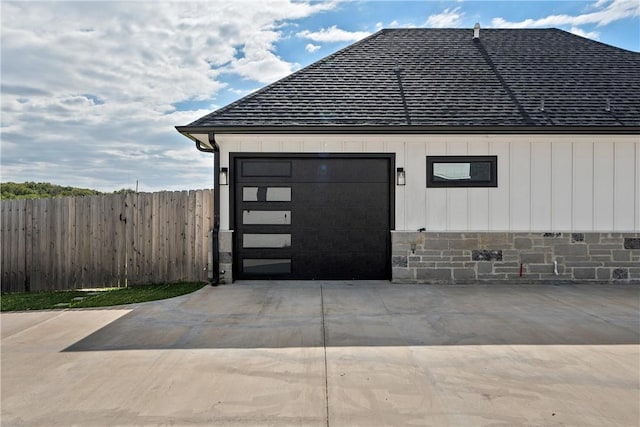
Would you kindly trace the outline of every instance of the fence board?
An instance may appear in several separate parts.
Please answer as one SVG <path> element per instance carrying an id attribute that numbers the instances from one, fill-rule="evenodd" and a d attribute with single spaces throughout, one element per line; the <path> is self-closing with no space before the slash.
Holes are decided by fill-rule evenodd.
<path id="1" fill-rule="evenodd" d="M 58 282 L 57 271 L 58 265 L 57 261 L 56 242 L 56 238 L 58 231 L 56 219 L 57 209 L 57 199 L 52 199 L 52 203 L 46 207 L 46 218 L 48 229 L 46 235 L 47 239 L 46 243 L 47 247 L 46 259 L 47 281 L 47 289 L 52 289 L 52 283 L 59 283 L 62 289 L 66 289 L 65 283 Z"/>
<path id="2" fill-rule="evenodd" d="M 74 263 L 75 257 L 75 239 L 73 227 L 74 223 L 70 220 L 75 217 L 74 207 L 75 205 L 75 199 L 71 197 L 62 199 L 64 215 L 63 225 L 64 235 L 64 245 L 66 249 L 63 255 L 64 269 L 65 273 L 64 274 L 67 285 L 69 289 L 74 289 L 76 285 L 74 277 L 75 273 Z"/>
<path id="3" fill-rule="evenodd" d="M 182 246 L 181 255 L 182 259 L 181 268 L 181 280 L 188 280 L 186 279 L 190 274 L 190 259 L 188 251 L 189 246 L 188 241 L 189 230 L 188 227 L 188 222 L 189 192 L 184 190 L 181 194 L 181 227 L 182 232 L 181 239 Z"/>
<path id="4" fill-rule="evenodd" d="M 117 230 L 116 221 L 119 221 L 119 210 L 120 206 L 117 207 L 118 211 L 117 213 L 113 203 L 120 205 L 119 194 L 114 197 L 102 197 L 106 214 L 105 229 L 105 236 L 113 236 L 113 239 L 103 238 L 103 242 L 109 263 L 108 268 L 104 270 L 104 281 L 105 285 L 110 287 L 119 286 L 118 279 L 119 274 L 118 267 L 118 255 L 116 251 L 117 245 L 115 245 L 117 237 Z"/>
<path id="5" fill-rule="evenodd" d="M 141 255 L 142 260 L 139 279 L 144 282 L 148 283 L 152 280 L 150 274 L 152 270 L 153 249 L 152 242 L 152 224 L 153 219 L 152 215 L 153 209 L 153 196 L 148 196 L 143 198 L 144 211 L 141 211 L 140 224 L 141 231 L 143 236 L 141 250 L 142 250 Z"/>
<path id="6" fill-rule="evenodd" d="M 31 287 L 31 274 L 33 258 L 32 242 L 33 238 L 33 200 L 25 200 L 25 228 L 24 232 L 25 250 L 24 269 L 25 273 L 24 288 L 20 291 L 30 291 Z"/>
<path id="7" fill-rule="evenodd" d="M 14 267 L 12 263 L 12 259 L 14 255 L 12 248 L 14 238 L 13 225 L 14 221 L 13 216 L 13 200 L 9 200 L 6 204 L 6 208 L 4 212 L 6 223 L 4 227 L 3 240 L 5 245 L 3 252 L 3 256 L 6 260 L 6 270 L 3 270 L 3 275 L 6 275 L 3 281 L 4 282 L 15 284 L 15 279 L 11 276 L 15 274 Z M 13 289 L 15 285 L 11 287 Z"/>
<path id="8" fill-rule="evenodd" d="M 121 282 L 123 287 L 128 286 L 129 268 L 130 260 L 132 256 L 131 249 L 133 246 L 130 242 L 130 224 L 132 215 L 133 193 L 127 193 L 123 195 L 123 203 L 121 223 L 120 222 L 122 237 L 121 242 L 118 250 L 122 253 L 121 262 L 123 263 L 121 267 Z"/>
<path id="9" fill-rule="evenodd" d="M 195 220 L 195 227 L 196 239 L 198 243 L 200 243 L 202 234 L 208 232 L 203 225 L 202 208 L 203 210 L 203 193 L 198 192 L 196 195 Z M 202 269 L 202 263 L 203 253 L 205 250 L 201 244 L 197 244 L 195 250 L 196 251 L 195 256 L 196 267 L 200 274 Z M 207 256 L 206 252 L 203 256 Z"/>
<path id="10" fill-rule="evenodd" d="M 99 275 L 97 281 L 97 285 L 104 287 L 110 287 L 108 280 L 111 274 L 113 261 L 109 248 L 108 236 L 111 229 L 111 217 L 110 207 L 105 197 L 98 196 L 98 216 L 97 220 L 99 224 L 100 234 L 97 242 L 93 243 L 99 245 L 101 254 L 100 259 L 98 262 L 98 269 Z"/>
<path id="11" fill-rule="evenodd" d="M 168 228 L 167 233 L 168 240 L 167 241 L 167 249 L 171 262 L 169 265 L 170 271 L 167 272 L 172 281 L 180 281 L 180 273 L 178 265 L 179 263 L 179 249 L 180 241 L 178 238 L 179 225 L 178 224 L 178 217 L 180 209 L 180 200 L 179 193 L 175 192 L 169 194 L 169 218 L 167 218 L 167 224 Z"/>
<path id="12" fill-rule="evenodd" d="M 124 194 L 119 194 L 114 198 L 111 201 L 113 216 L 114 239 L 112 239 L 111 250 L 114 257 L 114 273 L 116 286 L 123 287 L 124 269 L 124 260 L 126 256 L 126 251 L 122 245 L 125 240 L 124 231 L 124 221 L 120 218 L 124 218 L 125 201 Z"/>
<path id="13" fill-rule="evenodd" d="M 11 253 L 11 262 L 10 266 L 12 274 L 11 275 L 11 279 L 16 285 L 20 283 L 19 280 L 19 275 L 20 271 L 18 263 L 18 252 L 17 248 L 18 244 L 18 229 L 20 220 L 19 215 L 19 206 L 18 208 L 19 200 L 13 200 L 11 204 L 11 212 L 10 216 L 12 221 L 10 234 L 11 236 L 11 245 L 10 249 Z"/>
<path id="14" fill-rule="evenodd" d="M 90 197 L 84 197 L 82 198 L 76 198 L 76 204 L 77 208 L 75 213 L 76 245 L 77 253 L 76 264 L 77 268 L 76 275 L 76 286 L 81 287 L 85 282 L 90 256 L 88 243 L 90 231 L 87 228 L 87 214 L 90 204 Z"/>
<path id="15" fill-rule="evenodd" d="M 133 282 L 139 281 L 141 282 L 145 282 L 144 272 L 146 271 L 146 255 L 148 254 L 147 243 L 147 222 L 142 218 L 145 218 L 145 212 L 147 208 L 148 198 L 141 198 L 140 194 L 136 194 L 136 201 L 137 208 L 136 212 L 135 233 L 134 232 L 135 239 L 136 263 L 134 273 L 130 277 Z"/>
<path id="16" fill-rule="evenodd" d="M 42 261 L 41 265 L 42 277 L 42 286 L 44 290 L 50 290 L 53 281 L 52 270 L 52 244 L 51 237 L 54 232 L 55 234 L 55 224 L 52 224 L 50 210 L 53 206 L 52 204 L 48 204 L 44 201 L 42 201 L 41 206 L 42 211 L 41 234 L 42 239 L 40 243 L 42 254 Z"/>
<path id="17" fill-rule="evenodd" d="M 15 216 L 15 201 L 9 201 L 7 212 L 8 221 L 6 229 L 8 244 L 6 250 L 7 250 L 8 268 L 7 272 L 8 274 L 8 279 L 12 285 L 12 289 L 19 288 L 16 278 L 16 269 L 17 255 L 14 249 L 16 237 L 16 233 L 14 228 L 16 219 Z"/>
<path id="18" fill-rule="evenodd" d="M 195 242 L 195 222 L 194 218 L 195 212 L 195 192 L 191 191 L 187 195 L 186 228 L 186 235 L 185 237 L 187 242 Z M 186 257 L 187 259 L 185 277 L 193 277 L 195 271 L 194 266 L 194 259 L 195 253 L 194 249 L 195 245 L 186 244 Z"/>
<path id="19" fill-rule="evenodd" d="M 172 193 L 165 193 L 167 208 L 165 215 L 164 227 L 164 239 L 165 245 L 164 249 L 165 267 L 165 277 L 169 277 L 173 282 L 175 279 L 175 261 L 173 248 L 171 247 L 174 240 L 171 230 L 171 216 L 173 213 L 172 205 L 173 201 Z"/>
<path id="20" fill-rule="evenodd" d="M 8 281 L 8 277 L 5 276 L 10 272 L 8 266 L 6 262 L 7 258 L 7 241 L 8 233 L 6 227 L 8 223 L 8 215 L 6 211 L 8 204 L 2 203 L 0 207 L 0 271 L 2 283 Z"/>
<path id="21" fill-rule="evenodd" d="M 40 255 L 39 259 L 38 280 L 39 278 L 38 290 L 48 290 L 49 276 L 49 269 L 48 271 L 50 253 L 49 248 L 49 233 L 50 229 L 47 200 L 38 200 L 38 212 L 39 216 L 38 227 L 38 240 L 37 244 L 38 252 Z"/>
<path id="22" fill-rule="evenodd" d="M 203 280 L 207 279 L 209 267 L 208 263 L 211 250 L 210 238 L 213 225 L 213 196 L 212 192 L 209 192 L 203 195 L 203 208 L 202 212 L 203 222 L 203 233 L 199 236 L 200 244 L 203 249 L 203 256 L 201 260 L 203 275 Z"/>
<path id="23" fill-rule="evenodd" d="M 8 208 L 6 213 L 9 219 L 6 231 L 8 243 L 7 250 L 8 268 L 7 272 L 9 282 L 13 284 L 12 289 L 15 288 L 17 283 L 16 278 L 16 265 L 17 256 L 14 249 L 15 243 L 15 231 L 14 229 L 16 220 L 14 215 L 15 205 L 15 200 L 8 201 Z"/>
<path id="24" fill-rule="evenodd" d="M 6 283 L 11 283 L 11 262 L 10 264 L 11 256 L 11 241 L 12 237 L 10 229 L 11 225 L 10 211 L 11 207 L 10 201 L 8 201 L 2 205 L 2 272 L 2 281 L 3 285 Z M 9 288 L 13 290 L 13 287 Z"/>
<path id="25" fill-rule="evenodd" d="M 25 244 L 24 228 L 25 224 L 24 215 L 24 200 L 16 200 L 15 208 L 15 218 L 17 222 L 17 226 L 15 227 L 14 234 L 15 240 L 12 248 L 15 252 L 16 286 L 23 288 L 26 274 L 24 270 Z"/>
<path id="26" fill-rule="evenodd" d="M 169 277 L 171 281 L 175 281 L 177 279 L 176 266 L 176 255 L 175 251 L 177 243 L 173 229 L 176 211 L 175 210 L 175 193 L 166 193 L 167 201 L 167 213 L 165 225 L 165 244 L 166 242 L 165 254 L 167 262 L 165 263 L 167 268 L 166 277 Z"/>
<path id="27" fill-rule="evenodd" d="M 55 198 L 55 209 L 53 219 L 56 225 L 56 231 L 53 242 L 54 261 L 53 262 L 55 274 L 54 282 L 58 283 L 62 283 L 66 290 L 68 287 L 68 283 L 65 279 L 66 270 L 65 269 L 64 254 L 67 249 L 65 246 L 66 235 L 63 223 L 65 213 L 64 210 L 64 200 L 60 198 Z"/>
<path id="28" fill-rule="evenodd" d="M 116 228 L 116 238 L 114 244 L 114 252 L 117 258 L 117 262 L 116 266 L 117 272 L 117 282 L 119 287 L 124 287 L 127 273 L 127 269 L 126 268 L 128 251 L 126 247 L 127 243 L 126 224 L 127 220 L 126 216 L 127 212 L 127 194 L 123 194 L 114 200 L 115 215 L 114 219 Z"/>
<path id="29" fill-rule="evenodd" d="M 176 202 L 175 206 L 176 214 L 174 218 L 174 228 L 173 232 L 175 237 L 176 243 L 174 251 L 176 258 L 176 281 L 183 281 L 185 277 L 184 273 L 185 269 L 186 255 L 185 246 L 185 224 L 184 220 L 185 216 L 185 205 L 184 192 L 176 192 Z"/>
<path id="30" fill-rule="evenodd" d="M 35 290 L 40 288 L 41 278 L 41 267 L 40 244 L 41 237 L 40 228 L 41 217 L 40 212 L 40 200 L 33 200 L 32 207 L 31 234 L 31 241 L 30 243 L 32 252 L 30 274 L 30 282 L 31 290 Z M 4 204 L 4 202 L 0 203 L 0 204 Z"/>

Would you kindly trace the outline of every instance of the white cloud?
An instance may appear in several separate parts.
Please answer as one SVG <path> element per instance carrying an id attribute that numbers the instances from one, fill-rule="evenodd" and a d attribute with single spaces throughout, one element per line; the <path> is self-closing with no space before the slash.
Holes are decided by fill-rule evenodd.
<path id="1" fill-rule="evenodd" d="M 310 43 L 305 46 L 305 50 L 308 52 L 312 53 L 318 51 L 321 47 L 322 46 L 311 44 L 313 43 Z"/>
<path id="2" fill-rule="evenodd" d="M 426 22 L 425 26 L 435 28 L 448 28 L 457 27 L 461 25 L 461 20 L 465 14 L 460 11 L 460 6 L 453 9 L 447 8 L 443 12 L 429 16 Z"/>
<path id="3" fill-rule="evenodd" d="M 387 28 L 418 28 L 418 25 L 408 22 L 399 22 L 398 20 L 394 20 L 388 24 Z M 427 24 L 423 25 L 424 26 Z"/>
<path id="4" fill-rule="evenodd" d="M 602 7 L 612 1 L 613 0 L 597 0 L 594 4 L 589 7 L 591 7 L 595 9 Z"/>
<path id="5" fill-rule="evenodd" d="M 350 42 L 359 40 L 370 35 L 370 32 L 360 32 L 362 31 L 351 32 L 340 29 L 335 25 L 328 28 L 324 28 L 318 31 L 314 32 L 307 30 L 302 31 L 297 33 L 297 37 L 306 38 L 316 42 Z"/>
<path id="6" fill-rule="evenodd" d="M 570 32 L 579 36 L 595 40 L 598 40 L 599 38 L 600 33 L 596 31 L 588 32 L 578 27 L 574 26 L 573 25 L 569 31 Z"/>
<path id="7" fill-rule="evenodd" d="M 594 12 L 577 15 L 552 15 L 538 19 L 527 19 L 522 21 L 510 22 L 501 17 L 494 18 L 492 21 L 493 27 L 500 28 L 524 28 L 541 27 L 576 26 L 594 24 L 598 26 L 604 26 L 621 19 L 640 16 L 640 2 L 637 0 L 614 0 L 612 1 L 599 1 L 593 6 L 597 8 L 603 8 Z"/>
<path id="8" fill-rule="evenodd" d="M 246 89 L 229 89 L 230 92 L 235 94 L 241 97 L 245 96 L 260 89 L 260 87 L 256 88 Z M 212 106 L 211 110 L 213 111 L 216 109 L 220 108 L 220 106 Z"/>
<path id="9" fill-rule="evenodd" d="M 293 0 L 237 1 L 219 1 L 205 2 L 3 2 L 0 26 L 2 41 L 2 181 L 45 181 L 108 191 L 134 185 L 137 178 L 144 190 L 203 188 L 211 185 L 211 156 L 195 150 L 193 144 L 176 132 L 173 126 L 187 124 L 212 110 L 178 111 L 174 105 L 190 100 L 210 105 L 217 93 L 228 85 L 220 77 L 239 77 L 265 83 L 281 78 L 300 67 L 281 58 L 275 48 L 284 21 L 306 17 L 336 7 L 334 2 L 304 2 Z"/>

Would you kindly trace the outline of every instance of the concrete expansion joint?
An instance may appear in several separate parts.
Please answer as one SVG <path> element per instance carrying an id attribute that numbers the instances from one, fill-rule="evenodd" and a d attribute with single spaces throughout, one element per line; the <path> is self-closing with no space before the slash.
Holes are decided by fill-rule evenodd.
<path id="1" fill-rule="evenodd" d="M 330 426 L 329 417 L 329 406 L 328 383 L 328 369 L 327 356 L 326 337 L 326 333 L 325 312 L 324 305 L 323 288 L 321 283 L 320 286 L 320 293 L 322 325 L 322 340 L 323 344 L 324 366 L 325 390 L 326 426 L 329 427 Z"/>

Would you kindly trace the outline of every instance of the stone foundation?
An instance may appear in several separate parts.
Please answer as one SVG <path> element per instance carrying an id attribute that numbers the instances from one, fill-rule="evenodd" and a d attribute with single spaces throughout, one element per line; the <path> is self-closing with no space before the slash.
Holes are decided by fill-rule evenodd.
<path id="1" fill-rule="evenodd" d="M 392 231 L 392 281 L 411 283 L 461 283 L 484 282 L 538 283 L 553 282 L 575 282 L 640 283 L 640 233 L 559 233 L 443 232 L 414 232 Z"/>

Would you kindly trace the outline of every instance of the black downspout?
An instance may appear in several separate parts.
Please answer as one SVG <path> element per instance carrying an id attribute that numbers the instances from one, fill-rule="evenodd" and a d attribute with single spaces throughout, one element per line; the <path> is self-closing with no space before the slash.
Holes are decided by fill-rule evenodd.
<path id="1" fill-rule="evenodd" d="M 219 182 L 220 168 L 219 147 L 215 140 L 215 136 L 212 131 L 209 135 L 209 142 L 212 148 L 203 147 L 200 142 L 196 140 L 196 148 L 200 151 L 214 154 L 214 168 L 213 172 L 214 176 L 214 182 L 213 195 L 214 199 L 213 203 L 214 209 L 214 217 L 212 235 L 212 279 L 211 286 L 218 286 L 220 278 L 219 275 L 220 270 L 219 261 L 219 240 L 220 218 L 220 191 Z"/>

